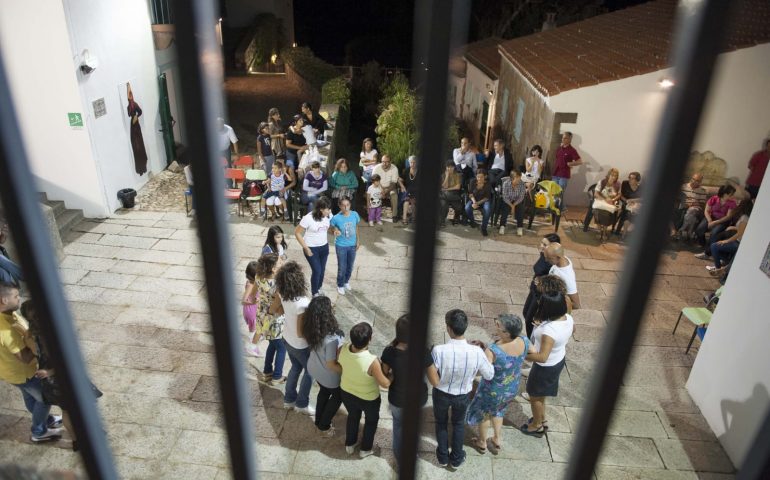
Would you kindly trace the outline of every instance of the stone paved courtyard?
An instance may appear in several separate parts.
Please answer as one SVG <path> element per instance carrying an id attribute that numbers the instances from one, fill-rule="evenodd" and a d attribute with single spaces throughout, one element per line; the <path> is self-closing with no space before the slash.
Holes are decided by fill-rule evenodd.
<path id="1" fill-rule="evenodd" d="M 144 203 L 140 211 L 119 212 L 107 220 L 83 220 L 65 239 L 65 256 L 60 269 L 92 379 L 106 394 L 98 402 L 122 478 L 229 479 L 227 449 L 222 424 L 214 355 L 194 220 L 177 211 L 152 211 L 152 203 Z M 684 354 L 691 330 L 685 324 L 672 336 L 671 330 L 681 307 L 700 304 L 702 295 L 718 285 L 690 252 L 668 251 L 662 261 L 629 370 L 623 385 L 596 474 L 597 479 L 732 479 L 733 467 L 684 388 L 697 348 Z M 529 417 L 529 405 L 520 398 L 508 409 L 501 452 L 482 456 L 467 446 L 468 462 L 457 472 L 437 467 L 431 408 L 427 407 L 418 465 L 420 478 L 514 478 L 557 479 L 564 472 L 609 315 L 612 296 L 622 274 L 618 269 L 626 247 L 617 243 L 598 244 L 595 233 L 583 234 L 568 220 L 562 222 L 561 235 L 576 269 L 583 309 L 574 312 L 577 328 L 567 352 L 568 364 L 561 378 L 560 395 L 547 405 L 550 432 L 542 439 L 523 436 L 515 428 Z M 444 342 L 443 312 L 451 308 L 463 308 L 472 318 L 467 337 L 488 340 L 495 316 L 502 312 L 521 313 L 537 252 L 538 237 L 551 229 L 543 223 L 536 232 L 483 239 L 478 232 L 452 226 L 440 232 L 430 336 L 434 343 Z M 293 479 L 318 478 L 394 478 L 390 417 L 385 396 L 376 440 L 380 453 L 364 460 L 344 454 L 344 409 L 335 418 L 338 434 L 332 439 L 319 439 L 308 416 L 282 410 L 282 388 L 258 384 L 255 374 L 263 359 L 247 358 L 260 478 Z M 333 299 L 343 330 L 362 320 L 373 322 L 375 331 L 372 349 L 378 355 L 394 335 L 394 320 L 406 310 L 412 232 L 386 224 L 382 229 L 362 227 L 363 240 L 352 283 L 355 293 Z M 0 386 L 0 460 L 47 469 L 83 469 L 78 455 L 71 452 L 67 438 L 47 446 L 29 443 L 29 417 L 16 390 L 3 382 Z M 230 232 L 236 294 L 241 293 L 245 264 L 259 255 L 268 224 L 233 216 Z M 333 293 L 336 258 L 330 255 L 324 290 Z M 295 241 L 290 239 L 288 256 L 308 268 Z"/>

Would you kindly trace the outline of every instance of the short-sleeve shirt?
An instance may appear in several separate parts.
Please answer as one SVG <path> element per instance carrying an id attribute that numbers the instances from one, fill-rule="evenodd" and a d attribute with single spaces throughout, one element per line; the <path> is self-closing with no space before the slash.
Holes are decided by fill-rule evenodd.
<path id="1" fill-rule="evenodd" d="M 37 362 L 34 360 L 27 364 L 23 363 L 15 356 L 27 347 L 21 334 L 14 326 L 15 321 L 13 315 L 0 313 L 0 380 L 16 385 L 25 383 L 29 379 L 33 377 L 37 368 Z"/>
<path id="2" fill-rule="evenodd" d="M 238 142 L 238 139 L 233 130 L 231 126 L 224 124 L 222 129 L 219 133 L 219 149 L 222 151 L 229 150 L 231 142 L 233 144 Z"/>
<path id="3" fill-rule="evenodd" d="M 640 198 L 641 194 L 641 185 L 638 185 L 636 190 L 632 189 L 629 182 L 626 180 L 621 183 L 621 193 L 622 197 L 628 200 L 632 199 L 636 199 Z"/>
<path id="4" fill-rule="evenodd" d="M 401 177 L 403 183 L 409 196 L 415 197 L 417 195 L 418 185 L 418 173 L 415 173 L 414 178 L 411 177 L 411 173 L 410 169 L 405 169 Z"/>
<path id="5" fill-rule="evenodd" d="M 299 225 L 305 229 L 304 240 L 308 247 L 318 247 L 328 244 L 327 232 L 330 225 L 330 217 L 323 217 L 319 222 L 313 218 L 313 212 L 310 212 L 302 218 Z"/>
<path id="6" fill-rule="evenodd" d="M 750 174 L 747 179 L 746 184 L 750 186 L 760 186 L 761 184 L 770 159 L 770 154 L 768 154 L 767 150 L 762 150 L 755 153 L 752 157 L 749 163 Z"/>
<path id="7" fill-rule="evenodd" d="M 572 262 L 567 257 L 568 265 L 564 267 L 558 267 L 557 265 L 553 265 L 550 270 L 549 273 L 557 276 L 565 282 L 567 295 L 572 295 L 578 293 L 575 274 Z"/>
<path id="8" fill-rule="evenodd" d="M 282 299 L 282 304 L 284 311 L 284 317 L 285 321 L 283 331 L 283 337 L 289 345 L 296 349 L 304 349 L 309 347 L 307 342 L 298 330 L 297 325 L 297 319 L 300 314 L 304 313 L 310 302 L 309 297 L 302 297 L 292 300 Z"/>
<path id="9" fill-rule="evenodd" d="M 271 144 L 271 135 L 260 135 L 257 137 L 257 141 L 260 151 L 261 155 L 266 157 L 268 156 L 272 156 L 273 152 Z"/>
<path id="10" fill-rule="evenodd" d="M 332 370 L 328 369 L 326 365 L 328 361 L 337 359 L 338 348 L 342 345 L 343 341 L 342 337 L 335 335 L 327 335 L 319 346 L 310 352 L 307 367 L 308 371 L 314 380 L 319 381 L 317 382 L 328 389 L 340 387 L 340 374 Z"/>
<path id="11" fill-rule="evenodd" d="M 399 349 L 393 346 L 389 346 L 384 349 L 381 359 L 383 363 L 387 365 L 393 373 L 393 380 L 389 388 L 388 398 L 389 403 L 397 407 L 402 408 L 406 405 L 407 399 L 419 400 L 421 406 L 426 404 L 428 393 L 427 385 L 423 382 L 419 394 L 408 396 L 407 395 L 408 351 Z M 423 361 L 422 369 L 427 369 L 433 362 L 430 352 L 426 352 Z"/>
<path id="12" fill-rule="evenodd" d="M 341 213 L 334 215 L 329 224 L 340 231 L 340 235 L 335 238 L 335 245 L 341 247 L 354 247 L 357 241 L 356 234 L 356 227 L 360 220 L 359 214 L 355 211 L 350 211 L 348 217 Z"/>
<path id="13" fill-rule="evenodd" d="M 557 364 L 565 358 L 566 352 L 566 345 L 571 337 L 574 327 L 574 321 L 571 315 L 566 314 L 566 320 L 546 321 L 535 327 L 532 334 L 532 339 L 536 350 L 540 352 L 543 334 L 553 339 L 554 343 L 550 354 L 545 362 L 535 362 L 542 366 L 552 366 Z"/>
<path id="14" fill-rule="evenodd" d="M 703 210 L 707 199 L 707 194 L 704 188 L 700 187 L 693 189 L 688 182 L 682 185 L 681 190 L 683 197 L 683 206 L 689 208 L 698 208 Z"/>
<path id="15" fill-rule="evenodd" d="M 727 215 L 728 211 L 735 209 L 737 206 L 736 202 L 731 198 L 725 202 L 721 202 L 719 195 L 713 195 L 708 201 L 706 205 L 710 207 L 711 217 L 715 220 L 720 219 Z"/>
<path id="16" fill-rule="evenodd" d="M 381 207 L 382 203 L 381 197 L 382 195 L 382 188 L 374 186 L 375 185 L 370 185 L 367 190 L 367 194 L 369 195 L 370 199 L 370 208 L 377 208 Z"/>
<path id="17" fill-rule="evenodd" d="M 302 133 L 295 133 L 290 127 L 285 134 L 285 138 L 287 141 L 291 141 L 292 144 L 298 147 L 302 147 L 302 146 L 306 145 L 306 139 Z M 291 151 L 292 153 L 296 155 L 298 150 L 297 148 L 291 148 L 287 147 L 287 150 Z"/>
<path id="18" fill-rule="evenodd" d="M 382 166 L 382 162 L 374 168 L 373 173 L 380 176 L 380 183 L 382 188 L 387 188 L 394 184 L 398 183 L 399 174 L 398 169 L 395 165 L 391 165 L 387 171 Z"/>
<path id="19" fill-rule="evenodd" d="M 560 145 L 556 152 L 554 170 L 552 174 L 554 176 L 566 178 L 571 178 L 571 170 L 567 163 L 581 159 L 575 148 L 570 145 L 564 146 Z"/>

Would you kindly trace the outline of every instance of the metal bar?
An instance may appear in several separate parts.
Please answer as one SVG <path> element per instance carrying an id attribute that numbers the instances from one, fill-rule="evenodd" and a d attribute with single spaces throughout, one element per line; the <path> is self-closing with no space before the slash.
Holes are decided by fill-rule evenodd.
<path id="1" fill-rule="evenodd" d="M 678 27 L 673 58 L 675 87 L 671 88 L 658 132 L 656 144 L 645 181 L 645 201 L 622 270 L 623 274 L 612 307 L 611 319 L 603 342 L 605 346 L 598 361 L 587 404 L 587 414 L 583 416 L 571 454 L 567 478 L 582 479 L 591 477 L 602 446 L 619 390 L 633 347 L 657 267 L 659 256 L 666 243 L 668 223 L 685 169 L 711 80 L 713 67 L 728 20 L 728 8 L 732 2 L 721 0 L 681 1 L 678 13 Z"/>
<path id="2" fill-rule="evenodd" d="M 419 207 L 416 212 L 416 230 L 413 245 L 413 258 L 410 291 L 410 347 L 408 351 L 408 364 L 407 391 L 418 392 L 424 381 L 424 371 L 423 366 L 431 309 L 437 218 L 439 206 L 439 177 L 443 169 L 443 160 L 447 158 L 446 144 L 447 140 L 447 87 L 449 52 L 453 31 L 456 39 L 464 39 L 468 21 L 470 2 L 463 0 L 440 2 L 436 0 L 419 0 L 415 6 L 415 25 L 422 25 L 415 31 L 414 46 L 413 72 L 424 73 L 423 96 L 420 130 L 422 134 L 419 147 L 420 164 L 419 187 Z M 404 411 L 401 458 L 399 464 L 401 479 L 415 479 L 416 458 L 420 432 L 422 406 L 417 402 L 407 402 Z M 423 61 L 429 68 L 420 67 Z M 413 82 L 421 80 L 413 77 Z"/>
<path id="3" fill-rule="evenodd" d="M 226 210 L 223 196 L 224 180 L 217 147 L 217 117 L 225 117 L 222 93 L 223 78 L 221 52 L 215 36 L 216 18 L 213 0 L 176 0 L 172 6 L 178 14 L 176 18 L 177 45 L 184 103 L 184 116 L 190 133 L 188 137 L 197 207 L 197 220 L 205 270 L 205 278 L 216 353 L 218 373 L 230 451 L 233 478 L 250 480 L 255 478 L 256 458 L 248 393 L 234 303 L 235 296 L 232 283 L 232 269 Z"/>
<path id="4" fill-rule="evenodd" d="M 737 480 L 761 480 L 770 478 L 770 409 L 766 414 L 763 422 L 755 437 L 751 448 L 744 459 L 740 469 L 737 475 Z"/>
<path id="5" fill-rule="evenodd" d="M 56 366 L 56 375 L 59 380 L 81 450 L 86 470 L 91 479 L 117 479 L 117 474 L 90 383 L 74 327 L 72 317 L 65 299 L 55 257 L 50 241 L 50 235 L 40 209 L 34 184 L 22 138 L 2 57 L 0 52 L 0 113 L 0 196 L 5 207 L 28 286 L 43 328 L 48 333 L 50 354 Z"/>

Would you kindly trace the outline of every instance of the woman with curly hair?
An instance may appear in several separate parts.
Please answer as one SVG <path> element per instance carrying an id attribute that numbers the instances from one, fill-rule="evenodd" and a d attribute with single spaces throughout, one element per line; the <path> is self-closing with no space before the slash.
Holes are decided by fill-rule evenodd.
<path id="1" fill-rule="evenodd" d="M 275 278 L 277 295 L 274 295 L 269 311 L 273 315 L 284 315 L 283 340 L 292 366 L 287 377 L 284 398 L 284 409 L 294 409 L 312 416 L 316 411 L 309 403 L 309 394 L 313 379 L 307 370 L 310 349 L 307 341 L 303 336 L 303 323 L 306 309 L 310 301 L 307 295 L 307 284 L 301 268 L 294 260 L 283 265 L 278 271 Z M 305 372 L 300 383 L 299 378 L 304 369 Z M 299 391 L 296 389 L 299 382 Z"/>
<path id="2" fill-rule="evenodd" d="M 317 396 L 315 425 L 322 437 L 331 437 L 335 435 L 335 430 L 331 423 L 342 402 L 340 384 L 341 368 L 337 361 L 338 353 L 343 341 L 344 334 L 339 328 L 330 299 L 325 296 L 318 296 L 311 300 L 305 313 L 303 325 L 303 333 L 310 350 L 310 357 L 307 367 L 309 372 L 319 385 L 319 391 Z"/>

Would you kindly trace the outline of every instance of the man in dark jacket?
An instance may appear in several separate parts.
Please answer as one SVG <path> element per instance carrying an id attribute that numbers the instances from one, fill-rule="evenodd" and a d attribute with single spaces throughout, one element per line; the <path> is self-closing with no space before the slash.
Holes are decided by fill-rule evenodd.
<path id="1" fill-rule="evenodd" d="M 490 182 L 493 188 L 497 185 L 500 179 L 508 174 L 514 167 L 514 162 L 511 152 L 505 146 L 504 140 L 497 138 L 494 142 L 494 149 L 490 153 L 489 149 L 485 151 L 486 159 L 485 165 L 488 170 L 488 174 Z"/>

